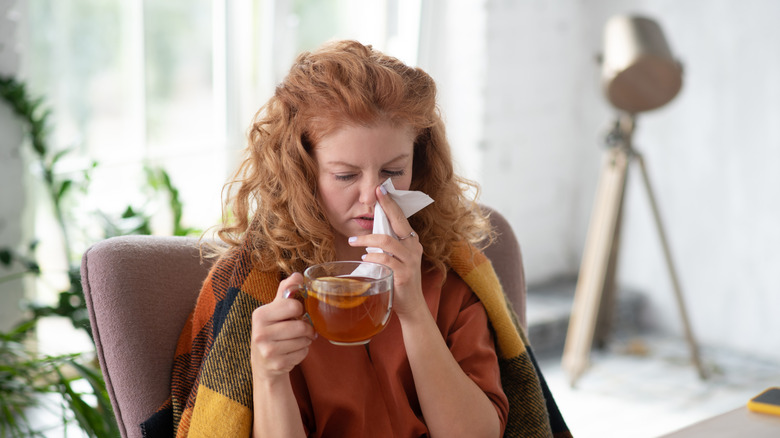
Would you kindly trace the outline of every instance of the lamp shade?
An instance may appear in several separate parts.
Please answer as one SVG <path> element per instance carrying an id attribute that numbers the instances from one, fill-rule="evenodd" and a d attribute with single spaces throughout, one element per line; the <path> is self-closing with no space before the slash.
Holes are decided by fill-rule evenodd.
<path id="1" fill-rule="evenodd" d="M 655 109 L 667 103 L 676 96 L 682 86 L 682 67 L 672 56 L 667 42 L 659 25 L 654 21 L 646 17 L 621 15 L 610 18 L 604 28 L 604 51 L 602 55 L 602 85 L 608 101 L 617 108 L 632 114 Z"/>

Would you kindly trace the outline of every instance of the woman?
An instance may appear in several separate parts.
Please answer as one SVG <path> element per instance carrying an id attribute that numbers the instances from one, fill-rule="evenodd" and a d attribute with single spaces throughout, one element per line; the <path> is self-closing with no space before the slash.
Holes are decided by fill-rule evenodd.
<path id="1" fill-rule="evenodd" d="M 175 431 L 183 436 L 190 432 L 261 436 L 441 436 L 494 437 L 525 430 L 541 437 L 551 433 L 539 379 L 524 348 L 522 334 L 498 329 L 496 313 L 506 322 L 506 302 L 489 317 L 481 300 L 503 300 L 497 281 L 487 288 L 463 281 L 469 271 L 485 259 L 475 248 L 492 240 L 488 222 L 466 192 L 477 187 L 455 175 L 442 120 L 436 107 L 435 84 L 427 74 L 355 41 L 329 43 L 315 52 L 301 54 L 268 103 L 258 112 L 250 130 L 248 150 L 228 199 L 232 220 L 218 232 L 230 248 L 219 260 L 203 287 L 196 309 L 182 335 L 174 367 L 171 409 Z M 387 327 L 364 347 L 338 347 L 319 337 L 305 320 L 301 303 L 283 297 L 286 290 L 302 282 L 302 269 L 329 260 L 361 260 L 383 263 L 393 269 L 395 294 L 392 317 Z M 436 201 L 408 219 L 380 185 L 389 177 L 397 189 L 423 191 Z M 372 233 L 374 204 L 380 204 L 397 238 Z M 520 395 L 520 402 L 511 406 L 502 386 L 502 376 Z M 498 358 L 494 329 L 497 333 L 502 358 Z M 380 248 L 382 252 L 366 253 L 366 247 Z M 152 431 L 153 420 L 144 426 Z"/>

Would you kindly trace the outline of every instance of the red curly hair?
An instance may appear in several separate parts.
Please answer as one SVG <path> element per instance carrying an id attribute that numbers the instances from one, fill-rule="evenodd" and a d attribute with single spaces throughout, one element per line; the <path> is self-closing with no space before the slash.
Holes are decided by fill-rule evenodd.
<path id="1" fill-rule="evenodd" d="M 473 199 L 466 197 L 469 190 L 478 195 L 479 186 L 454 174 L 451 152 L 445 134 L 444 124 L 436 104 L 436 86 L 431 77 L 421 69 L 408 66 L 397 59 L 354 41 L 336 41 L 325 45 L 313 52 L 305 52 L 297 58 L 284 81 L 276 88 L 274 96 L 257 112 L 249 131 L 245 158 L 237 170 L 236 177 L 226 185 L 225 220 L 217 235 L 233 247 L 248 241 L 252 247 L 254 262 L 264 269 L 277 268 L 287 274 L 335 258 L 333 231 L 318 200 L 317 190 L 318 170 L 312 151 L 322 138 L 346 125 L 373 126 L 379 123 L 412 126 L 415 134 L 411 190 L 420 190 L 436 201 L 411 217 L 409 222 L 419 236 L 424 249 L 424 259 L 440 270 L 445 268 L 456 243 L 465 241 L 475 245 L 485 244 L 493 239 L 489 223 Z"/>

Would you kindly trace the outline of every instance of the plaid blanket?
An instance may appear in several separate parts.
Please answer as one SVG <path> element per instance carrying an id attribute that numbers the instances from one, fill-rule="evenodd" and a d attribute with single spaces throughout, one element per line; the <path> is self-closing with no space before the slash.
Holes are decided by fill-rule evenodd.
<path id="1" fill-rule="evenodd" d="M 225 436 L 250 436 L 253 416 L 249 341 L 251 328 L 251 314 L 255 308 L 274 299 L 281 276 L 279 272 L 263 272 L 252 268 L 250 249 L 245 246 L 234 250 L 215 265 L 204 283 L 195 308 L 183 330 L 177 346 L 172 373 L 172 389 L 170 398 L 156 413 L 140 426 L 145 437 Z M 562 438 L 571 436 L 533 356 L 527 339 L 507 301 L 491 263 L 483 254 L 465 245 L 457 249 L 452 264 L 453 270 L 461 276 L 483 303 L 495 332 L 503 388 L 508 398 L 510 408 L 505 437 L 551 437 Z"/>

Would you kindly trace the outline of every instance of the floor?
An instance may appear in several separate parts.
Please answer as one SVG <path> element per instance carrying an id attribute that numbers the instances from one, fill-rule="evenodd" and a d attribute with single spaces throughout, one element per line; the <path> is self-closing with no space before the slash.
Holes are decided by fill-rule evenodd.
<path id="1" fill-rule="evenodd" d="M 664 337 L 623 323 L 616 324 L 614 338 L 604 350 L 592 350 L 589 367 L 572 388 L 568 375 L 561 369 L 561 359 L 571 295 L 560 285 L 549 290 L 529 292 L 528 310 L 530 339 L 533 345 L 540 343 L 539 364 L 561 411 L 574 436 L 580 438 L 629 437 L 633 438 L 658 437 L 704 419 L 745 405 L 748 399 L 770 386 L 780 386 L 780 365 L 738 355 L 728 351 L 708 348 L 698 349 L 708 378 L 702 381 L 691 360 L 690 349 L 684 339 Z M 627 293 L 617 312 L 625 320 L 630 321 L 634 313 L 640 311 L 641 301 Z"/>
<path id="2" fill-rule="evenodd" d="M 591 354 L 591 366 L 573 387 L 569 384 L 569 377 L 560 367 L 560 356 L 547 355 L 540 360 L 540 366 L 563 415 L 575 437 L 657 437 L 701 420 L 745 405 L 748 399 L 770 386 L 780 386 L 780 364 L 752 360 L 722 351 L 702 349 L 700 354 L 709 377 L 702 381 L 691 362 L 689 349 L 683 340 L 648 335 L 641 338 L 614 342 L 607 351 L 597 351 Z"/>

